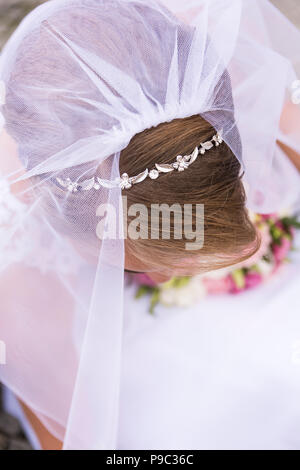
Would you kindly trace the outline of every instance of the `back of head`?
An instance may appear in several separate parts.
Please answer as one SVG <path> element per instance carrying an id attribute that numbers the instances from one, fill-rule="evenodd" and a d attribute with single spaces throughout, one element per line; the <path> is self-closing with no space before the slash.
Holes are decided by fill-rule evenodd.
<path id="1" fill-rule="evenodd" d="M 96 210 L 99 204 L 107 202 L 110 197 L 107 190 L 68 194 L 57 187 L 57 176 L 79 181 L 95 174 L 109 179 L 120 172 L 134 175 L 158 163 L 171 163 L 177 155 L 188 154 L 203 141 L 210 139 L 216 131 L 216 123 L 230 130 L 230 146 L 224 143 L 208 152 L 186 172 L 163 175 L 158 181 L 147 180 L 126 192 L 129 206 L 139 203 L 150 209 L 152 204 L 204 205 L 204 243 L 203 248 L 186 253 L 185 247 L 192 234 L 187 232 L 182 239 L 176 239 L 174 223 L 169 238 L 165 237 L 161 226 L 158 236 L 126 241 L 126 251 L 145 264 L 156 269 L 166 266 L 177 271 L 187 264 L 192 272 L 188 258 L 193 259 L 193 270 L 209 270 L 238 262 L 254 253 L 258 247 L 257 234 L 248 217 L 245 207 L 245 195 L 241 178 L 241 165 L 230 147 L 241 148 L 238 132 L 234 124 L 234 111 L 230 80 L 221 63 L 213 60 L 215 52 L 206 36 L 201 45 L 203 55 L 209 50 L 210 59 L 203 66 L 195 83 L 186 75 L 195 40 L 195 29 L 181 22 L 163 7 L 154 2 L 107 0 L 70 0 L 50 2 L 36 11 L 32 26 L 26 34 L 26 21 L 16 44 L 11 69 L 2 71 L 6 78 L 7 96 L 5 112 L 7 130 L 18 144 L 20 159 L 38 194 L 43 196 L 43 204 L 48 218 L 56 229 L 90 248 L 98 247 Z M 189 94 L 197 86 L 202 87 L 203 103 L 186 102 Z M 204 111 L 200 114 L 192 112 L 198 106 Z M 193 226 L 195 230 L 197 215 L 193 212 Z M 181 96 L 179 108 L 176 102 L 177 94 Z"/>
<path id="2" fill-rule="evenodd" d="M 148 179 L 125 191 L 128 209 L 137 204 L 147 207 L 147 215 L 144 221 L 140 216 L 140 239 L 127 239 L 127 249 L 131 256 L 139 259 L 141 263 L 155 271 L 164 270 L 175 273 L 189 274 L 211 270 L 241 262 L 254 254 L 259 247 L 259 236 L 249 217 L 249 213 L 245 206 L 246 197 L 242 179 L 241 165 L 229 147 L 223 142 L 220 146 L 214 147 L 197 160 L 186 171 L 162 174 L 156 181 Z M 201 116 L 195 115 L 188 118 L 175 120 L 144 131 L 133 138 L 128 146 L 121 152 L 120 165 L 120 173 L 125 173 L 136 176 L 146 168 L 153 168 L 155 164 L 171 164 L 177 155 L 187 155 L 202 142 L 210 140 L 215 133 L 215 129 Z M 160 214 L 150 211 L 156 204 L 166 211 L 172 209 L 170 224 L 163 225 L 163 209 Z M 189 206 L 193 225 L 188 230 L 184 224 L 184 214 Z M 203 229 L 203 246 L 196 248 L 197 237 L 195 233 Z M 179 220 L 182 237 L 176 238 L 177 225 L 174 220 Z M 197 213 L 197 205 L 203 205 L 204 212 Z M 157 233 L 151 238 L 152 226 L 157 227 Z M 187 252 L 186 246 L 192 242 L 196 245 Z M 128 225 L 135 218 L 128 216 Z"/>

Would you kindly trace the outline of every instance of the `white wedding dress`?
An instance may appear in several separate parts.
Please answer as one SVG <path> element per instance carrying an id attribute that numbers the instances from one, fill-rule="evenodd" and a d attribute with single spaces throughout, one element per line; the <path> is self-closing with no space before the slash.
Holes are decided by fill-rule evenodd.
<path id="1" fill-rule="evenodd" d="M 298 251 L 292 252 L 291 259 L 269 282 L 242 294 L 207 297 L 192 307 L 186 308 L 157 306 L 154 316 L 148 313 L 149 299 L 145 298 L 138 300 L 134 298 L 136 286 L 126 286 L 125 293 L 122 363 L 121 369 L 117 450 L 142 449 L 300 449 L 300 231 L 295 238 Z M 17 402 L 7 388 L 5 395 L 6 409 L 20 419 L 34 448 L 39 450 L 39 443 Z"/>
<path id="2" fill-rule="evenodd" d="M 300 252 L 293 252 L 293 261 L 268 283 L 240 295 L 208 298 L 188 309 L 158 307 L 154 316 L 145 313 L 148 306 L 147 299 L 133 300 L 133 289 L 126 290 L 126 300 L 123 357 L 118 445 L 122 449 L 300 449 Z M 300 249 L 300 237 L 298 233 L 297 244 Z"/>
<path id="3" fill-rule="evenodd" d="M 297 244 L 299 251 L 292 254 L 292 263 L 288 264 L 268 283 L 236 296 L 225 295 L 207 298 L 191 308 L 167 308 L 158 305 L 154 316 L 148 313 L 148 299 L 134 300 L 135 289 L 132 285 L 125 290 L 124 334 L 117 449 L 265 449 L 300 450 L 300 233 L 298 233 Z M 18 404 L 10 393 L 6 393 L 7 410 L 20 418 L 34 448 L 39 449 L 38 441 Z"/>

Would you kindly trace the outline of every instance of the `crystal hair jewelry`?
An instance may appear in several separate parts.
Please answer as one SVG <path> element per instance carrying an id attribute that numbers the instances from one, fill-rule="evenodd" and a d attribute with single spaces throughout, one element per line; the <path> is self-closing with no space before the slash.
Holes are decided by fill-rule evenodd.
<path id="1" fill-rule="evenodd" d="M 154 180 L 158 178 L 161 173 L 169 173 L 175 171 L 181 172 L 187 169 L 191 164 L 195 162 L 199 155 L 199 154 L 203 155 L 209 150 L 215 146 L 219 146 L 223 141 L 222 135 L 222 131 L 218 131 L 216 135 L 213 136 L 211 140 L 201 143 L 200 146 L 195 148 L 192 154 L 183 156 L 181 155 L 177 156 L 175 162 L 171 164 L 155 164 L 155 168 L 151 169 L 150 171 L 147 169 L 135 176 L 129 177 L 127 173 L 122 174 L 120 178 L 115 179 L 114 181 L 104 180 L 98 177 L 94 177 L 80 182 L 73 181 L 69 178 L 64 179 L 57 177 L 56 180 L 61 187 L 72 193 L 82 191 L 87 191 L 93 189 L 98 190 L 102 187 L 109 188 L 113 188 L 117 187 L 122 189 L 130 189 L 135 184 L 142 182 L 148 177 Z"/>

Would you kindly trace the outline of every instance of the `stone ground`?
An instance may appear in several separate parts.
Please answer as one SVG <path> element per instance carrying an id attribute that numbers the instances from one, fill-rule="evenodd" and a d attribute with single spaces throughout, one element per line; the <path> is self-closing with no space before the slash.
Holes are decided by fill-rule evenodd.
<path id="1" fill-rule="evenodd" d="M 0 0 L 0 50 L 3 45 L 11 33 L 16 27 L 24 16 L 32 9 L 38 5 L 45 2 L 42 0 Z M 1 387 L 0 390 L 0 450 L 26 450 L 30 449 L 30 445 L 28 444 L 20 426 L 17 420 L 3 412 L 1 405 Z M 280 9 L 300 28 L 300 4 L 299 0 L 272 0 L 275 5 Z"/>
<path id="2" fill-rule="evenodd" d="M 45 2 L 45 0 L 0 0 L 0 48 L 1 48 L 11 33 L 15 28 L 23 17 L 32 9 L 38 5 Z M 296 25 L 300 27 L 300 4 L 299 0 L 272 0 L 272 2 L 288 16 Z"/>

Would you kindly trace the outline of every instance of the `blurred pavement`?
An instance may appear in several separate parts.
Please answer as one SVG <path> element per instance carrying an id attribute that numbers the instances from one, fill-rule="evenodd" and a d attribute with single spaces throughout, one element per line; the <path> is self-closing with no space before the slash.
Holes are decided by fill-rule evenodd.
<path id="1" fill-rule="evenodd" d="M 11 33 L 17 26 L 23 17 L 32 9 L 38 5 L 45 2 L 47 0 L 0 0 L 0 50 L 3 45 Z M 300 0 L 271 0 L 281 11 L 288 16 L 290 20 L 296 24 L 300 28 Z"/>

